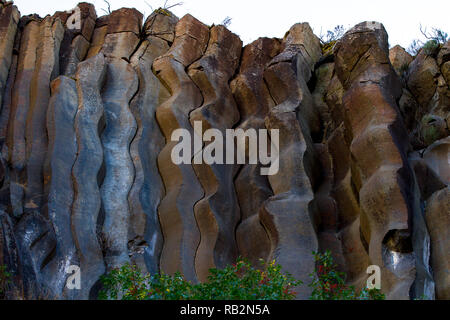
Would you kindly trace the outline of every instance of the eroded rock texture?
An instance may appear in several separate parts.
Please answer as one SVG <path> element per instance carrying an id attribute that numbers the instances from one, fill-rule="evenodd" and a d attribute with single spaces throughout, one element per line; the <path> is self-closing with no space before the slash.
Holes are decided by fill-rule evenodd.
<path id="1" fill-rule="evenodd" d="M 449 81 L 450 50 L 448 41 L 433 52 L 422 51 L 414 58 L 398 45 L 388 50 L 388 36 L 382 24 L 366 21 L 349 30 L 337 43 L 332 52 L 322 53 L 320 42 L 307 23 L 296 23 L 282 39 L 261 38 L 243 47 L 240 38 L 221 25 L 209 27 L 188 14 L 180 19 L 167 11 L 157 10 L 144 20 L 138 10 L 123 8 L 97 18 L 94 6 L 81 2 L 76 8 L 44 17 L 21 16 L 14 4 L 0 0 L 0 263 L 13 275 L 3 298 L 14 299 L 95 299 L 100 288 L 99 278 L 110 270 L 131 262 L 146 272 L 180 273 L 193 282 L 206 281 L 211 268 L 222 268 L 235 262 L 239 255 L 249 259 L 254 266 L 263 267 L 258 260 L 275 261 L 305 284 L 296 289 L 299 300 L 310 297 L 309 275 L 315 268 L 313 252 L 330 250 L 339 269 L 347 274 L 346 282 L 360 289 L 366 286 L 368 266 L 377 265 L 381 268 L 381 289 L 389 299 L 450 298 L 449 258 L 450 202 Z M 230 129 L 269 131 L 268 141 L 279 139 L 278 147 L 269 143 L 271 155 L 278 153 L 279 170 L 268 176 L 260 174 L 266 163 L 254 158 L 250 146 L 246 144 L 243 163 L 204 162 L 203 154 L 217 155 L 217 140 Z M 173 163 L 171 153 L 179 153 L 179 128 L 190 134 L 191 153 L 186 163 Z M 75 290 L 66 284 L 76 265 L 81 271 L 81 287 Z M 205 141 L 194 139 L 207 129 L 216 129 Z"/>

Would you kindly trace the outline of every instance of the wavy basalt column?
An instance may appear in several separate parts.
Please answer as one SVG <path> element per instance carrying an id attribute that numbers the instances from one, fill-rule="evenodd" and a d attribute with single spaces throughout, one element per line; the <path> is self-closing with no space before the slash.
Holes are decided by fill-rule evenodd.
<path id="1" fill-rule="evenodd" d="M 106 81 L 102 94 L 104 107 L 106 126 L 101 138 L 104 156 L 104 163 L 106 171 L 104 180 L 101 189 L 102 202 L 105 214 L 103 229 L 103 233 L 106 249 L 105 260 L 108 270 L 120 267 L 129 261 L 128 250 L 128 229 L 130 216 L 128 204 L 128 195 L 134 179 L 134 166 L 129 151 L 130 143 L 136 132 L 136 122 L 129 108 L 129 103 L 138 89 L 138 77 L 132 66 L 122 58 L 109 61 L 107 68 Z"/>
<path id="2" fill-rule="evenodd" d="M 314 197 L 313 188 L 315 151 L 310 134 L 310 125 L 315 125 L 317 120 L 307 82 L 311 76 L 312 68 L 321 55 L 319 40 L 314 35 L 308 24 L 304 23 L 293 26 L 284 40 L 285 50 L 271 61 L 264 74 L 264 78 L 276 105 L 270 111 L 265 120 L 266 128 L 270 130 L 279 129 L 279 173 L 268 177 L 274 195 L 265 202 L 259 213 L 262 222 L 268 232 L 271 245 L 270 260 L 275 259 L 285 270 L 304 283 L 308 283 L 310 273 L 314 271 L 315 264 L 312 252 L 318 250 L 318 242 L 313 220 L 309 208 L 310 204 Z M 299 299 L 306 299 L 310 296 L 311 290 L 308 286 L 300 286 L 297 290 Z"/>
<path id="3" fill-rule="evenodd" d="M 325 121 L 323 137 L 332 160 L 333 182 L 330 196 L 336 201 L 337 209 L 337 229 L 336 236 L 341 241 L 339 253 L 342 252 L 343 260 L 334 260 L 342 263 L 341 268 L 345 270 L 347 277 L 345 281 L 359 290 L 366 286 L 367 276 L 366 270 L 370 264 L 365 245 L 361 240 L 360 229 L 360 211 L 357 192 L 355 190 L 355 181 L 359 180 L 357 176 L 352 177 L 351 154 L 349 146 L 351 142 L 350 132 L 346 128 L 344 124 L 347 120 L 342 106 L 342 99 L 344 92 L 342 85 L 334 71 L 334 67 L 328 63 L 323 65 L 316 70 L 317 84 L 314 93 L 315 105 L 320 107 L 322 98 L 326 103 L 328 108 L 323 107 L 322 120 Z M 325 91 L 323 87 L 326 83 L 321 83 L 322 79 L 328 79 L 331 69 L 333 74 Z"/>
<path id="4" fill-rule="evenodd" d="M 65 28 L 64 36 L 61 45 L 59 58 L 60 70 L 60 74 L 69 76 L 75 74 L 78 63 L 84 60 L 90 47 L 90 43 L 95 27 L 97 17 L 95 7 L 91 4 L 82 2 L 78 4 L 75 8 L 68 12 L 57 12 L 54 16 L 59 17 Z"/>
<path id="5" fill-rule="evenodd" d="M 48 181 L 49 177 L 44 175 L 44 164 L 46 157 L 48 141 L 46 126 L 46 118 L 48 105 L 50 97 L 50 83 L 59 73 L 59 51 L 64 32 L 64 29 L 59 19 L 48 16 L 40 23 L 40 38 L 36 53 L 36 62 L 31 84 L 30 89 L 30 104 L 26 120 L 26 154 L 27 160 L 26 164 L 27 178 L 27 183 L 25 191 L 25 202 L 24 206 L 25 210 L 40 210 L 45 202 L 44 195 L 44 186 Z"/>
<path id="6" fill-rule="evenodd" d="M 327 142 L 328 149 L 332 159 L 332 166 L 334 178 L 331 194 L 336 202 L 338 213 L 338 228 L 337 235 L 341 242 L 342 254 L 344 258 L 345 269 L 347 276 L 346 280 L 349 284 L 354 285 L 357 290 L 359 290 L 366 286 L 367 275 L 366 270 L 370 264 L 365 245 L 361 240 L 360 227 L 360 211 L 358 199 L 358 194 L 355 194 L 355 186 L 352 180 L 351 153 L 345 137 L 345 128 L 342 122 L 332 133 Z"/>
<path id="7" fill-rule="evenodd" d="M 381 269 L 381 288 L 388 298 L 399 299 L 408 299 L 410 289 L 417 275 L 416 294 L 424 287 L 420 280 L 429 276 L 416 270 L 413 246 L 419 246 L 425 242 L 414 238 L 414 230 L 410 227 L 412 217 L 417 218 L 420 213 L 414 202 L 415 177 L 407 161 L 408 140 L 406 131 L 400 117 L 396 101 L 400 97 L 402 92 L 399 80 L 389 61 L 387 35 L 383 26 L 376 22 L 364 22 L 356 26 L 345 34 L 335 47 L 336 65 L 336 72 L 345 90 L 343 105 L 348 121 L 346 125 L 352 136 L 350 148 L 355 168 L 352 173 L 355 185 L 359 193 L 362 238 L 366 241 L 371 264 L 378 265 Z M 415 228 L 423 228 L 418 218 L 415 222 Z M 417 265 L 427 263 L 418 258 Z M 417 250 L 415 255 L 422 255 L 422 251 Z"/>
<path id="8" fill-rule="evenodd" d="M 158 211 L 164 242 L 161 254 L 160 265 L 161 271 L 168 274 L 172 274 L 178 271 L 182 273 L 187 280 L 196 281 L 197 277 L 195 270 L 195 257 L 197 248 L 200 241 L 200 235 L 194 215 L 194 206 L 204 195 L 203 190 L 196 176 L 191 164 L 174 165 L 171 158 L 172 149 L 179 143 L 171 141 L 172 132 L 179 128 L 187 129 L 194 136 L 193 130 L 189 122 L 189 113 L 202 105 L 203 98 L 199 89 L 192 81 L 185 71 L 190 64 L 202 56 L 208 43 L 209 31 L 208 27 L 189 15 L 185 15 L 176 26 L 176 36 L 173 44 L 168 53 L 156 59 L 153 65 L 154 71 L 159 79 L 170 91 L 171 97 L 157 108 L 157 121 L 166 139 L 166 144 L 158 157 L 158 166 L 165 186 L 166 194 L 160 204 Z"/>
<path id="9" fill-rule="evenodd" d="M 14 43 L 18 27 L 19 20 L 20 18 L 20 14 L 16 6 L 11 4 L 6 4 L 0 3 L 0 109 L 2 106 L 4 93 L 9 73 L 13 58 L 13 51 Z"/>
<path id="10" fill-rule="evenodd" d="M 101 205 L 101 200 L 97 177 L 103 161 L 103 151 L 98 132 L 99 123 L 104 111 L 103 104 L 100 93 L 106 74 L 106 62 L 102 53 L 80 63 L 77 68 L 76 79 L 79 105 L 75 120 L 76 139 L 78 148 L 76 160 L 72 170 L 75 194 L 72 210 L 72 228 L 76 246 L 80 261 L 81 279 L 81 289 L 79 295 L 80 299 L 89 299 L 91 289 L 105 271 L 105 265 L 103 259 L 102 250 L 97 233 L 97 222 Z"/>
<path id="11" fill-rule="evenodd" d="M 242 55 L 239 73 L 230 84 L 241 118 L 238 128 L 244 130 L 253 129 L 257 130 L 265 128 L 264 120 L 268 112 L 274 104 L 263 78 L 265 65 L 273 59 L 280 51 L 280 43 L 278 39 L 261 38 L 244 47 Z M 234 183 L 241 213 L 241 221 L 236 230 L 236 239 L 239 255 L 245 257 L 255 266 L 260 266 L 259 259 L 267 260 L 270 252 L 270 242 L 266 231 L 261 223 L 258 213 L 264 201 L 273 195 L 267 176 L 260 175 L 261 165 L 245 164 L 241 168 Z"/>
<path id="12" fill-rule="evenodd" d="M 209 165 L 205 163 L 198 164 L 192 164 L 196 174 L 205 192 L 204 197 L 194 205 L 194 211 L 200 234 L 200 241 L 195 258 L 195 266 L 198 279 L 203 282 L 208 281 L 209 269 L 214 268 L 223 268 L 235 262 L 237 257 L 237 249 L 235 237 L 235 230 L 240 218 L 239 207 L 233 183 L 234 165 L 214 164 Z M 232 33 L 223 26 L 213 26 L 210 31 L 209 44 L 204 55 L 189 67 L 188 72 L 190 77 L 203 93 L 203 104 L 191 112 L 189 117 L 192 127 L 195 121 L 201 122 L 204 130 L 211 128 L 218 129 L 225 137 L 225 129 L 231 129 L 239 120 L 239 113 L 228 83 L 238 67 L 242 43 L 238 36 Z M 208 146 L 206 142 L 204 149 Z"/>
<path id="13" fill-rule="evenodd" d="M 100 51 L 105 57 L 107 63 L 105 85 L 102 92 L 105 126 L 99 126 L 104 156 L 104 179 L 100 178 L 103 215 L 102 239 L 104 247 L 107 270 L 119 267 L 129 262 L 128 243 L 128 233 L 130 218 L 130 213 L 128 203 L 128 195 L 134 179 L 134 167 L 129 151 L 129 147 L 136 131 L 136 122 L 128 105 L 138 89 L 138 77 L 129 60 L 139 43 L 139 35 L 142 16 L 137 10 L 123 8 L 112 12 L 108 17 L 106 34 Z"/>
<path id="14" fill-rule="evenodd" d="M 22 28 L 16 74 L 12 92 L 11 105 L 7 142 L 9 156 L 8 156 L 11 166 L 10 199 L 13 216 L 20 217 L 23 213 L 23 204 L 26 181 L 26 172 L 24 172 L 26 165 L 26 156 L 25 131 L 28 111 L 32 102 L 30 98 L 31 85 L 35 68 L 37 55 L 37 49 L 40 42 L 40 27 L 39 20 L 33 17 L 21 18 L 20 24 Z"/>
<path id="15" fill-rule="evenodd" d="M 156 13 L 148 17 L 144 26 L 147 36 L 131 59 L 131 63 L 137 72 L 139 79 L 139 90 L 129 106 L 137 122 L 137 130 L 136 135 L 131 144 L 130 151 L 135 170 L 135 179 L 129 194 L 128 201 L 130 209 L 130 225 L 128 239 L 134 247 L 131 253 L 133 261 L 152 274 L 159 272 L 159 262 L 163 241 L 158 215 L 158 207 L 164 195 L 164 186 L 158 170 L 157 161 L 158 156 L 164 146 L 165 141 L 156 121 L 156 108 L 170 97 L 169 92 L 152 72 L 153 61 L 158 57 L 166 53 L 169 49 L 168 41 L 173 42 L 175 25 L 178 20 L 175 16 L 168 16 Z"/>
<path id="16" fill-rule="evenodd" d="M 60 76 L 51 83 L 52 94 L 47 113 L 47 125 L 49 141 L 48 153 L 50 172 L 48 200 L 48 216 L 54 228 L 56 239 L 56 247 L 55 254 L 46 271 L 46 276 L 53 287 L 55 296 L 59 298 L 77 298 L 78 290 L 67 290 L 66 283 L 69 265 L 80 265 L 72 232 L 72 207 L 74 200 L 74 187 L 72 177 L 72 169 L 77 156 L 77 144 L 74 126 L 75 118 L 78 108 L 78 101 L 76 81 L 65 76 Z"/>

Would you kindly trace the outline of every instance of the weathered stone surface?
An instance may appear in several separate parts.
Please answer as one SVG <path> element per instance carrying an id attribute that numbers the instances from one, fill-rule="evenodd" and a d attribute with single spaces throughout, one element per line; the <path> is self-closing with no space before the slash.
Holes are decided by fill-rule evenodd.
<path id="1" fill-rule="evenodd" d="M 48 275 L 54 284 L 55 295 L 60 298 L 77 298 L 76 290 L 67 290 L 66 283 L 69 265 L 80 265 L 72 232 L 72 207 L 74 199 L 74 188 L 72 178 L 72 168 L 75 162 L 77 154 L 77 144 L 74 123 L 78 107 L 78 99 L 76 85 L 76 81 L 63 75 L 52 82 L 52 96 L 49 104 L 47 122 L 49 141 L 48 153 L 50 174 L 49 180 L 48 205 L 48 215 L 55 231 L 56 243 L 56 250 Z"/>
<path id="2" fill-rule="evenodd" d="M 450 167 L 449 163 L 450 151 L 450 137 L 445 138 L 436 142 L 426 149 L 423 155 L 424 160 L 427 164 L 436 174 L 442 181 L 448 185 L 450 184 Z"/>
<path id="3" fill-rule="evenodd" d="M 205 193 L 204 197 L 194 205 L 195 216 L 200 234 L 200 240 L 195 259 L 195 266 L 198 279 L 203 282 L 208 280 L 210 268 L 223 268 L 237 260 L 237 248 L 234 233 L 240 218 L 239 206 L 233 184 L 234 169 L 233 165 L 225 165 L 217 163 L 207 164 L 203 162 L 202 164 L 194 164 L 193 167 Z M 208 46 L 203 56 L 189 67 L 188 74 L 201 91 L 203 96 L 203 104 L 189 114 L 189 119 L 193 128 L 197 120 L 205 130 L 209 128 L 217 129 L 224 137 L 226 129 L 231 129 L 239 121 L 239 113 L 230 88 L 228 84 L 238 66 L 242 43 L 238 36 L 232 33 L 223 26 L 215 26 L 211 28 Z M 203 149 L 204 153 L 210 144 L 205 143 Z"/>
<path id="4" fill-rule="evenodd" d="M 98 131 L 99 122 L 103 114 L 104 109 L 100 93 L 100 89 L 103 85 L 107 67 L 104 55 L 100 54 L 78 64 L 76 76 L 77 84 L 77 91 L 79 103 L 78 111 L 75 120 L 75 130 L 78 147 L 76 160 L 72 170 L 75 192 L 72 213 L 72 222 L 73 234 L 80 259 L 80 267 L 84 274 L 81 280 L 81 289 L 79 295 L 80 299 L 89 299 L 91 290 L 105 270 L 102 251 L 97 232 L 97 226 L 101 203 L 101 198 L 97 179 L 99 171 L 103 161 L 103 152 Z"/>
<path id="5" fill-rule="evenodd" d="M 157 108 L 157 121 L 166 139 L 166 144 L 158 157 L 158 165 L 166 190 L 166 195 L 162 200 L 158 210 L 162 233 L 165 240 L 161 254 L 160 267 L 163 272 L 170 274 L 180 271 L 188 280 L 197 281 L 195 266 L 195 255 L 200 239 L 200 235 L 194 215 L 194 206 L 204 195 L 203 189 L 198 181 L 191 164 L 185 164 L 175 165 L 171 159 L 172 148 L 178 143 L 170 141 L 173 131 L 179 128 L 187 129 L 194 136 L 192 127 L 189 122 L 189 112 L 201 106 L 203 100 L 201 92 L 188 76 L 185 70 L 190 64 L 201 57 L 207 45 L 209 31 L 206 26 L 191 16 L 186 14 L 178 23 L 176 27 L 176 37 L 172 46 L 166 54 L 155 60 L 153 68 L 157 76 L 169 89 L 171 97 Z"/>
<path id="6" fill-rule="evenodd" d="M 397 74 L 402 75 L 402 72 L 407 71 L 410 63 L 413 61 L 413 57 L 402 47 L 398 45 L 395 46 L 389 50 L 389 59 Z"/>
<path id="7" fill-rule="evenodd" d="M 56 238 L 51 223 L 39 213 L 35 212 L 30 212 L 23 215 L 14 230 L 16 237 L 18 251 L 20 255 L 21 271 L 23 278 L 23 297 L 26 299 L 42 299 L 54 297 L 47 280 L 43 275 L 41 271 L 50 260 L 48 258 L 52 253 L 56 246 Z"/>
<path id="8" fill-rule="evenodd" d="M 448 240 L 450 236 L 450 188 L 447 187 L 433 194 L 427 201 L 428 204 L 425 210 L 425 215 L 428 228 L 430 233 L 431 243 L 431 264 L 433 269 L 436 286 L 436 298 L 446 300 L 450 299 L 450 276 L 449 272 L 450 268 L 450 257 L 449 259 L 450 243 Z"/>
<path id="9" fill-rule="evenodd" d="M 271 244 L 271 250 L 270 259 L 274 259 L 282 265 L 284 269 L 298 279 L 307 282 L 308 276 L 314 269 L 314 259 L 311 252 L 318 250 L 318 242 L 310 212 L 309 206 L 314 197 L 313 188 L 315 151 L 310 134 L 310 127 L 315 125 L 318 118 L 315 112 L 312 98 L 306 83 L 312 75 L 312 69 L 316 61 L 312 60 L 313 53 L 306 55 L 305 52 L 314 52 L 314 44 L 306 40 L 315 38 L 308 24 L 294 25 L 284 41 L 285 49 L 270 62 L 264 73 L 264 78 L 275 104 L 267 116 L 265 122 L 267 129 L 278 129 L 280 138 L 279 155 L 279 173 L 268 177 L 274 195 L 265 202 L 260 212 L 260 218 L 268 233 Z M 297 289 L 299 299 L 304 299 L 309 296 L 311 289 L 304 286 Z"/>
<path id="10" fill-rule="evenodd" d="M 35 67 L 37 48 L 40 41 L 39 31 L 40 32 L 39 22 L 32 19 L 25 25 L 21 36 L 20 49 L 16 74 L 14 85 L 10 115 L 10 122 L 8 130 L 8 142 L 9 158 L 12 168 L 10 191 L 11 203 L 13 213 L 16 217 L 23 215 L 23 209 L 24 189 L 26 178 L 24 171 L 26 164 L 26 157 L 25 132 L 27 115 L 31 103 L 30 98 L 31 84 Z M 24 23 L 28 22 L 23 19 Z"/>
<path id="11" fill-rule="evenodd" d="M 153 60 L 169 51 L 169 44 L 162 38 L 152 35 L 154 30 L 174 31 L 174 25 L 170 25 L 174 18 L 159 14 L 148 17 L 147 22 L 156 20 L 149 24 L 147 31 L 149 35 L 132 57 L 131 62 L 139 77 L 139 91 L 129 106 L 137 122 L 137 133 L 130 147 L 130 153 L 133 160 L 135 171 L 135 179 L 128 199 L 130 210 L 130 229 L 128 237 L 130 241 L 138 240 L 143 250 L 130 253 L 134 262 L 145 268 L 151 273 L 159 272 L 159 263 L 163 240 L 158 215 L 158 206 L 165 193 L 164 186 L 159 173 L 156 159 L 164 146 L 165 141 L 156 121 L 156 110 L 157 106 L 167 100 L 170 96 L 168 91 L 159 81 L 152 71 Z"/>
<path id="12" fill-rule="evenodd" d="M 343 98 L 343 105 L 349 121 L 346 125 L 351 132 L 353 137 L 350 148 L 354 163 L 360 179 L 359 195 L 361 214 L 361 225 L 362 235 L 368 245 L 368 253 L 372 264 L 380 265 L 382 272 L 382 289 L 390 298 L 403 299 L 409 298 L 409 290 L 414 280 L 415 265 L 414 256 L 407 244 L 409 236 L 415 238 L 407 223 L 417 209 L 412 202 L 414 191 L 414 175 L 405 159 L 408 144 L 399 145 L 397 141 L 405 141 L 406 130 L 400 121 L 395 99 L 401 96 L 401 86 L 392 68 L 388 62 L 387 35 L 382 25 L 374 22 L 365 22 L 348 31 L 335 47 L 336 63 L 336 71 L 346 91 Z M 415 290 L 418 295 L 425 293 L 424 285 L 418 285 Z M 418 278 L 428 278 L 430 274 L 421 274 L 418 269 Z M 404 249 L 398 250 L 398 241 L 403 242 Z M 415 263 L 421 265 L 427 263 L 419 259 Z"/>
<path id="13" fill-rule="evenodd" d="M 175 37 L 175 27 L 179 19 L 174 15 L 170 11 L 166 10 L 167 14 L 163 14 L 156 11 L 151 14 L 146 20 L 144 24 L 143 29 L 148 36 L 157 37 L 168 42 L 170 45 L 174 41 Z"/>
<path id="14" fill-rule="evenodd" d="M 30 89 L 30 104 L 27 116 L 25 136 L 26 144 L 26 154 L 27 186 L 25 190 L 24 209 L 34 210 L 42 207 L 44 201 L 44 185 L 48 179 L 43 172 L 43 166 L 46 156 L 48 140 L 46 129 L 46 116 L 50 95 L 49 84 L 59 73 L 58 59 L 60 46 L 63 36 L 64 30 L 60 20 L 47 16 L 40 24 L 40 41 L 36 51 L 36 61 Z"/>
<path id="15" fill-rule="evenodd" d="M 430 56 L 421 51 L 419 54 L 409 66 L 407 85 L 409 89 L 419 103 L 425 110 L 429 110 L 428 106 L 437 89 L 437 76 L 439 72 L 439 68 L 435 60 Z"/>
<path id="16" fill-rule="evenodd" d="M 442 47 L 439 52 L 437 58 L 437 60 L 438 66 L 442 66 L 445 63 L 449 61 L 450 61 L 450 40 L 448 40 Z"/>
<path id="17" fill-rule="evenodd" d="M 19 21 L 20 15 L 17 7 L 11 4 L 4 6 L 3 7 L 3 3 L 0 7 L 0 108 L 2 105 L 4 92 L 8 76 L 12 61 L 13 47 Z"/>
<path id="18" fill-rule="evenodd" d="M 104 164 L 106 172 L 100 192 L 105 215 L 102 233 L 105 242 L 106 250 L 105 262 L 108 270 L 120 267 L 129 261 L 128 248 L 129 209 L 127 200 L 134 178 L 134 167 L 129 151 L 130 143 L 136 132 L 136 122 L 129 108 L 129 103 L 138 89 L 138 77 L 131 65 L 123 59 L 112 59 L 108 64 L 104 89 L 102 93 L 106 125 L 101 137 L 104 159 Z"/>
<path id="19" fill-rule="evenodd" d="M 265 129 L 264 121 L 270 109 L 275 105 L 264 81 L 264 69 L 266 64 L 279 54 L 281 42 L 277 39 L 261 38 L 244 47 L 242 55 L 239 73 L 230 85 L 232 92 L 240 113 L 240 123 L 238 128 L 243 130 L 254 129 Z M 270 242 L 266 231 L 261 223 L 258 213 L 265 200 L 273 195 L 267 176 L 260 176 L 261 165 L 244 164 L 234 182 L 241 212 L 241 221 L 236 230 L 236 238 L 239 254 L 248 259 L 255 266 L 260 267 L 260 259 L 267 260 L 270 253 Z"/>

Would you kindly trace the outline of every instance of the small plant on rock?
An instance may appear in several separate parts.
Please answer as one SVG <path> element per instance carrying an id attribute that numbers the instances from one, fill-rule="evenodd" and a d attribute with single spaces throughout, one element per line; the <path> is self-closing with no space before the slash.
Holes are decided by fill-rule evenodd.
<path id="1" fill-rule="evenodd" d="M 345 29 L 343 25 L 338 25 L 332 30 L 328 30 L 325 35 L 321 33 L 319 37 L 321 43 L 322 49 L 322 53 L 325 55 L 330 54 L 332 50 L 337 41 L 344 35 L 345 31 Z"/>

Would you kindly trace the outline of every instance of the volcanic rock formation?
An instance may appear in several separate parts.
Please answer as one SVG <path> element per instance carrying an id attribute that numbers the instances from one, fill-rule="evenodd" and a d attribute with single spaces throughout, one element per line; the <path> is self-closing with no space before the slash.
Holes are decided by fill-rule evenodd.
<path id="1" fill-rule="evenodd" d="M 4 296 L 9 299 L 96 299 L 102 274 L 130 262 L 147 272 L 182 273 L 188 281 L 206 282 L 210 268 L 223 268 L 242 256 L 260 268 L 259 260 L 278 262 L 287 271 L 305 283 L 297 289 L 299 300 L 310 296 L 309 277 L 315 266 L 313 251 L 330 250 L 340 271 L 347 272 L 346 282 L 360 289 L 366 286 L 368 265 L 378 265 L 381 270 L 381 289 L 388 299 L 411 299 L 419 297 L 450 299 L 450 41 L 431 53 L 422 50 L 414 58 L 399 46 L 388 49 L 388 35 L 380 22 L 362 22 L 346 32 L 330 52 L 323 54 L 320 41 L 307 23 L 296 23 L 282 39 L 261 38 L 243 47 L 240 38 L 222 25 L 207 26 L 189 14 L 179 19 L 167 10 L 157 10 L 145 19 L 137 10 L 124 8 L 98 18 L 93 4 L 81 3 L 74 9 L 41 18 L 36 15 L 22 16 L 14 4 L 0 0 L 0 262 L 13 276 Z M 172 162 L 171 154 L 179 149 L 171 137 L 183 128 L 196 137 L 195 124 L 224 135 L 227 129 L 277 130 L 279 141 L 279 170 L 273 175 L 261 175 L 262 163 L 249 163 L 251 149 L 246 147 L 245 164 L 204 163 L 197 157 L 211 148 L 213 137 L 199 146 L 193 140 L 192 164 Z M 74 265 L 81 270 L 81 290 L 71 290 L 65 285 Z"/>

